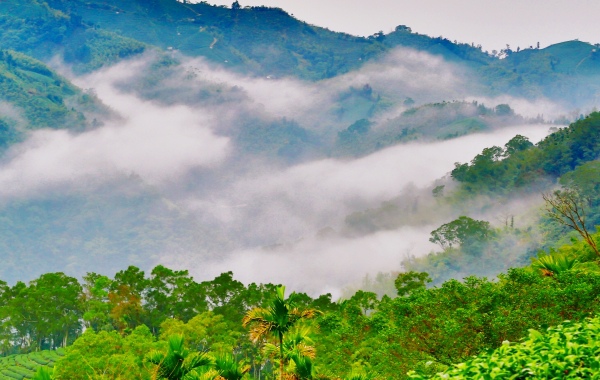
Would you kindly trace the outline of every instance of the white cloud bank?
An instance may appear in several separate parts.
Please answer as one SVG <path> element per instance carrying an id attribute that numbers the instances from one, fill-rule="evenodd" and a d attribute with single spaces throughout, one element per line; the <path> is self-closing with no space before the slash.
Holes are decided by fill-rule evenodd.
<path id="1" fill-rule="evenodd" d="M 107 122 L 105 126 L 78 134 L 61 131 L 37 131 L 25 142 L 15 147 L 0 165 L 0 200 L 31 196 L 54 187 L 70 189 L 88 181 L 110 180 L 114 175 L 136 173 L 144 181 L 166 192 L 178 206 L 218 225 L 237 248 L 219 253 L 219 259 L 205 257 L 193 250 L 173 255 L 166 251 L 160 261 L 170 266 L 189 269 L 197 280 L 208 279 L 222 271 L 231 270 L 243 281 L 284 282 L 294 289 L 318 293 L 322 291 L 337 291 L 366 274 L 399 269 L 400 261 L 408 254 L 424 254 L 431 249 L 427 234 L 436 226 L 380 232 L 359 238 L 315 238 L 317 231 L 328 226 L 339 228 L 345 216 L 355 211 L 378 206 L 382 202 L 398 195 L 409 185 L 423 187 L 452 170 L 454 162 L 468 162 L 485 147 L 504 144 L 517 133 L 537 141 L 547 133 L 549 125 L 523 125 L 439 142 L 398 145 L 358 159 L 321 159 L 293 166 L 272 165 L 262 162 L 256 166 L 232 167 L 230 157 L 253 162 L 252 157 L 242 157 L 227 137 L 218 136 L 229 127 L 223 124 L 221 107 L 166 105 L 142 100 L 133 95 L 116 90 L 115 84 L 136 75 L 147 63 L 141 60 L 127 63 L 75 80 L 82 88 L 94 88 L 99 98 L 121 115 L 121 119 Z M 197 67 L 203 80 L 243 87 L 250 100 L 245 106 L 260 105 L 271 115 L 297 118 L 301 124 L 319 126 L 319 120 L 327 119 L 333 97 L 349 87 L 370 83 L 374 88 L 398 96 L 404 94 L 428 100 L 439 100 L 464 93 L 465 80 L 441 60 L 421 53 L 397 51 L 384 59 L 367 65 L 357 72 L 317 83 L 307 83 L 289 79 L 248 78 L 210 67 L 199 60 L 189 62 Z M 199 180 L 193 172 L 198 167 L 204 170 Z M 265 250 L 262 246 L 277 245 L 277 249 Z M 236 117 L 227 117 L 227 124 Z"/>
<path id="2" fill-rule="evenodd" d="M 179 180 L 192 168 L 214 166 L 229 154 L 229 138 L 215 135 L 209 127 L 212 122 L 211 117 L 185 106 L 165 107 L 116 91 L 102 74 L 95 74 L 91 81 L 99 97 L 120 114 L 122 118 L 109 122 L 104 126 L 77 135 L 64 130 L 41 130 L 33 132 L 28 140 L 12 149 L 0 170 L 0 198 L 28 195 L 32 192 L 41 191 L 49 187 L 72 186 L 88 180 L 101 181 L 103 177 L 109 179 L 116 174 L 136 174 L 149 184 L 157 185 Z"/>
<path id="3" fill-rule="evenodd" d="M 317 237 L 317 231 L 326 227 L 339 228 L 344 217 L 355 210 L 379 206 L 380 202 L 398 196 L 407 185 L 427 186 L 453 169 L 453 162 L 468 162 L 485 147 L 504 144 L 518 133 L 536 142 L 548 134 L 549 125 L 523 125 L 484 134 L 477 134 L 435 143 L 398 145 L 359 159 L 346 161 L 330 159 L 316 161 L 273 172 L 257 175 L 250 173 L 210 199 L 188 199 L 188 204 L 200 214 L 209 214 L 219 217 L 238 238 L 255 244 L 255 248 L 224 252 L 218 260 L 203 260 L 193 254 L 162 257 L 165 264 L 189 269 L 197 277 L 207 279 L 231 269 L 237 277 L 245 281 L 285 283 L 294 289 L 316 294 L 326 291 L 339 295 L 344 285 L 357 281 L 367 273 L 372 275 L 381 271 L 400 270 L 400 263 L 408 254 L 419 255 L 428 253 L 434 246 L 428 242 L 429 233 L 440 225 L 379 232 L 359 238 L 342 238 L 322 239 Z"/>

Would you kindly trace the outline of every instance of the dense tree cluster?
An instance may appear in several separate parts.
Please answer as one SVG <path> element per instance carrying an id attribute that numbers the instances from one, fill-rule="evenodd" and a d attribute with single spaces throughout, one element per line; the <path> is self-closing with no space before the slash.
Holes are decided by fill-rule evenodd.
<path id="1" fill-rule="evenodd" d="M 275 284 L 251 284 L 246 286 L 233 278 L 231 272 L 224 273 L 212 280 L 199 283 L 194 281 L 187 271 L 175 271 L 162 266 L 155 267 L 148 276 L 137 267 L 131 266 L 125 270 L 116 273 L 113 279 L 94 273 L 88 273 L 81 284 L 77 279 L 61 273 L 47 273 L 27 284 L 18 281 L 13 287 L 2 282 L 0 287 L 2 303 L 0 310 L 3 320 L 0 333 L 3 354 L 43 349 L 52 349 L 69 344 L 85 329 L 97 331 L 115 331 L 125 335 L 141 325 L 147 326 L 153 334 L 158 336 L 165 321 L 171 321 L 164 326 L 169 331 L 178 328 L 184 329 L 188 323 L 213 325 L 220 320 L 223 328 L 239 325 L 245 312 L 254 307 L 262 306 L 268 301 L 275 289 Z M 334 306 L 328 294 L 314 300 L 304 294 L 297 296 L 302 305 L 314 305 L 325 310 Z M 234 346 L 231 341 L 226 340 L 228 346 Z M 242 331 L 238 326 L 231 331 Z M 209 322 L 201 322 L 208 317 Z"/>
<path id="2" fill-rule="evenodd" d="M 471 193 L 506 193 L 527 187 L 534 190 L 540 190 L 540 184 L 548 180 L 552 181 L 582 165 L 597 158 L 600 151 L 600 113 L 595 112 L 567 127 L 559 129 L 534 146 L 524 136 L 517 136 L 508 142 L 504 148 L 495 146 L 490 148 L 486 148 L 469 163 L 457 164 L 451 174 L 453 178 L 462 184 L 462 189 Z"/>
<path id="3" fill-rule="evenodd" d="M 116 274 L 113 279 L 94 273 L 86 275 L 82 283 L 61 273 L 47 273 L 28 284 L 2 285 L 2 323 L 3 354 L 67 346 L 64 357 L 57 360 L 53 377 L 57 379 L 84 379 L 102 372 L 110 379 L 145 378 L 186 378 L 183 373 L 223 376 L 226 366 L 239 377 L 270 379 L 274 376 L 292 379 L 338 379 L 343 375 L 365 378 L 405 378 L 409 370 L 418 370 L 423 376 L 444 370 L 477 354 L 500 347 L 504 341 L 515 342 L 526 336 L 529 329 L 543 330 L 566 320 L 581 321 L 600 312 L 600 270 L 582 241 L 563 248 L 552 257 L 570 257 L 585 265 L 556 265 L 550 275 L 546 264 L 510 270 L 493 281 L 484 278 L 468 277 L 464 281 L 450 280 L 437 287 L 426 287 L 430 280 L 426 274 L 413 272 L 400 274 L 394 282 L 399 296 L 379 298 L 375 293 L 360 290 L 347 299 L 333 304 L 330 294 L 314 298 L 296 292 L 285 299 L 284 288 L 271 284 L 246 286 L 234 279 L 231 272 L 222 274 L 213 280 L 197 283 L 187 273 L 158 266 L 147 276 L 139 268 L 131 267 Z M 168 377 L 166 366 L 178 354 L 191 366 L 177 369 L 182 377 Z"/>

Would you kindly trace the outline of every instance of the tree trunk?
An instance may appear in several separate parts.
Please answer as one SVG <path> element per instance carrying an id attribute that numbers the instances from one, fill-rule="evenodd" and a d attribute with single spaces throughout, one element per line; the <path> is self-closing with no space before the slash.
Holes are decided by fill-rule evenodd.
<path id="1" fill-rule="evenodd" d="M 280 350 L 280 380 L 283 380 L 284 363 L 283 344 L 283 336 L 280 332 L 279 336 Z"/>

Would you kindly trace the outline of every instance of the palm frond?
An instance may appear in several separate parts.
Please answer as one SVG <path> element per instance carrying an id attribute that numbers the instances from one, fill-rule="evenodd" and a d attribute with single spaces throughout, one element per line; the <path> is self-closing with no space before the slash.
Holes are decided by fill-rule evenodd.
<path id="1" fill-rule="evenodd" d="M 550 276 L 574 269 L 579 262 L 576 258 L 571 257 L 564 254 L 553 254 L 555 255 L 550 255 L 538 257 L 532 264 L 532 267 L 537 269 L 541 271 L 544 275 Z"/>

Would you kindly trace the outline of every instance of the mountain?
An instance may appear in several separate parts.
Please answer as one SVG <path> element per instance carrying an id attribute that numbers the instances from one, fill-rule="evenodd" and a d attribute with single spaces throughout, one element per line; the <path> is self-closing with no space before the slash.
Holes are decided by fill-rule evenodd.
<path id="1" fill-rule="evenodd" d="M 84 130 L 93 126 L 94 120 L 87 119 L 85 114 L 92 115 L 96 113 L 110 114 L 94 97 L 78 88 L 49 68 L 45 64 L 21 53 L 9 50 L 1 50 L 0 55 L 0 98 L 4 103 L 0 119 L 0 150 L 4 150 L 11 145 L 24 139 L 28 130 L 47 128 L 58 129 Z"/>
<path id="2" fill-rule="evenodd" d="M 0 197 L 0 250 L 6 262 L 3 278 L 13 281 L 52 269 L 83 273 L 92 263 L 106 265 L 98 270 L 110 272 L 131 262 L 142 267 L 170 255 L 177 258 L 194 256 L 194 260 L 258 246 L 287 247 L 287 240 L 302 245 L 305 237 L 326 229 L 334 220 L 343 234 L 361 237 L 398 226 L 418 196 L 398 198 L 404 180 L 398 180 L 397 188 L 383 193 L 394 202 L 362 215 L 383 201 L 376 185 L 369 185 L 376 198 L 350 194 L 331 214 L 305 216 L 329 203 L 310 191 L 322 185 L 327 189 L 327 172 L 404 142 L 424 143 L 543 121 L 543 118 L 524 118 L 511 109 L 513 98 L 552 100 L 568 109 L 592 105 L 600 85 L 597 47 L 577 40 L 538 49 L 504 51 L 502 57 L 488 54 L 475 45 L 426 36 L 400 25 L 390 34 L 380 32 L 365 38 L 338 33 L 299 21 L 278 7 L 219 7 L 171 0 L 13 0 L 0 1 L 0 149 L 2 149 L 2 169 L 13 170 L 4 184 L 9 195 Z M 79 165 L 54 182 L 48 160 L 48 186 L 45 173 L 37 174 L 35 192 L 27 193 L 27 156 L 48 153 L 31 142 L 15 146 L 30 136 L 41 146 L 45 140 L 58 144 L 52 148 Z M 161 174 L 160 186 L 137 172 L 157 163 L 152 158 L 159 157 L 167 163 L 180 149 L 167 149 L 182 141 L 168 137 L 183 132 L 191 135 L 189 152 L 184 149 L 182 175 L 176 160 Z M 93 89 L 81 89 L 56 72 L 73 72 L 66 75 L 83 84 L 95 75 L 103 79 L 95 83 L 123 96 L 124 107 L 118 108 L 122 115 L 103 104 Z M 122 134 L 136 117 L 121 108 L 150 114 L 134 138 Z M 211 151 L 209 144 L 225 141 L 214 162 L 199 165 L 197 151 Z M 95 150 L 95 141 L 68 150 L 73 137 L 88 134 L 101 140 L 102 149 Z M 136 166 L 116 165 L 112 155 L 135 161 Z M 159 136 L 157 146 L 143 145 L 153 132 Z M 441 215 L 434 213 L 438 200 L 431 198 L 433 221 L 437 223 Z M 155 111 L 170 111 L 163 119 Z M 311 170 L 321 173 L 316 181 Z M 46 130 L 67 129 L 55 134 Z"/>
<path id="3" fill-rule="evenodd" d="M 505 60 L 482 51 L 479 45 L 454 42 L 442 37 L 433 38 L 413 32 L 410 27 L 399 25 L 393 32 L 386 34 L 380 32 L 366 38 L 335 32 L 300 21 L 279 8 L 213 6 L 203 2 L 192 4 L 170 0 L 109 0 L 103 1 L 29 0 L 26 6 L 15 0 L 5 0 L 0 5 L 0 24 L 5 31 L 0 38 L 3 47 L 15 50 L 45 61 L 58 54 L 78 72 L 86 72 L 145 51 L 152 45 L 166 51 L 178 51 L 188 56 L 200 56 L 234 70 L 255 75 L 275 77 L 290 76 L 313 80 L 333 77 L 357 69 L 367 62 L 399 47 L 427 52 L 472 70 L 490 96 L 505 93 L 532 98 L 542 96 L 557 100 L 567 98 L 570 106 L 580 106 L 598 93 L 600 70 L 597 47 L 583 42 L 569 41 L 542 49 L 504 50 Z"/>
<path id="4" fill-rule="evenodd" d="M 495 61 L 486 66 L 480 67 L 480 72 L 488 83 L 492 92 L 499 93 L 508 93 L 533 98 L 544 96 L 554 100 L 562 99 L 572 106 L 590 104 L 597 100 L 600 92 L 600 54 L 598 46 L 575 40 L 552 45 L 543 49 L 530 48 L 515 52 L 511 51 L 505 59 Z"/>

